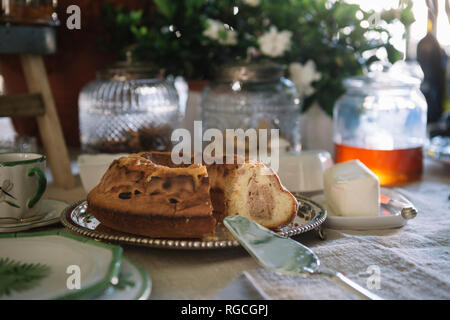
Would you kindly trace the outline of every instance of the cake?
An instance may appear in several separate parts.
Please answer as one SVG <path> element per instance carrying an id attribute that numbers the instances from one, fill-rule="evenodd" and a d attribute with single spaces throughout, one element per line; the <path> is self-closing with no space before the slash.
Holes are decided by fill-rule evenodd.
<path id="1" fill-rule="evenodd" d="M 191 238 L 213 235 L 216 222 L 212 214 L 212 207 L 209 194 L 210 186 L 207 172 L 205 166 L 194 164 L 187 167 L 173 168 L 156 164 L 142 156 L 135 154 L 126 157 L 122 157 L 113 161 L 99 183 L 88 195 L 87 199 L 89 212 L 95 216 L 101 223 L 110 228 L 129 233 L 154 237 Z"/>
<path id="2" fill-rule="evenodd" d="M 213 236 L 216 224 L 226 216 L 238 214 L 245 216 L 266 227 L 273 229 L 283 226 L 292 221 L 296 214 L 298 206 L 296 199 L 282 185 L 277 175 L 269 168 L 260 162 L 250 161 L 239 163 L 235 157 L 235 164 L 210 164 L 174 165 L 169 152 L 143 152 L 114 160 L 99 183 L 87 196 L 88 209 L 102 224 L 115 230 L 157 238 L 203 238 Z"/>

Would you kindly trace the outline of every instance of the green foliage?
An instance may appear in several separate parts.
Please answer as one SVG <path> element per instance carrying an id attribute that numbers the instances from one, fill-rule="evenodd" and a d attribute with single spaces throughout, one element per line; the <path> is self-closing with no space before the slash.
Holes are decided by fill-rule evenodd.
<path id="1" fill-rule="evenodd" d="M 50 267 L 42 264 L 26 263 L 22 263 L 18 261 L 11 260 L 8 258 L 0 258 L 0 297 L 10 295 L 13 291 L 20 292 L 25 291 L 37 286 L 41 280 L 49 275 L 51 270 Z"/>
<path id="2" fill-rule="evenodd" d="M 395 9 L 392 9 L 382 12 L 381 18 L 385 21 L 389 23 L 395 20 L 397 20 L 407 27 L 411 25 L 415 20 L 414 16 L 412 12 L 412 8 L 413 4 L 411 0 L 406 0 L 408 1 L 403 1 L 404 4 L 399 8 Z"/>
<path id="3" fill-rule="evenodd" d="M 128 11 L 121 7 L 106 6 L 102 19 L 109 36 L 109 48 L 123 58 L 125 51 L 129 50 L 135 60 L 150 60 L 170 74 L 180 74 L 189 79 L 212 79 L 216 67 L 230 60 L 256 60 L 269 58 L 259 52 L 258 37 L 275 25 L 278 31 L 287 30 L 292 32 L 291 48 L 282 55 L 272 60 L 287 65 L 293 62 L 304 63 L 309 60 L 313 60 L 322 78 L 312 84 L 315 90 L 314 94 L 306 99 L 306 108 L 315 100 L 330 114 L 335 101 L 344 91 L 342 83 L 344 78 L 362 73 L 370 64 L 378 59 L 375 54 L 376 49 L 384 47 L 391 63 L 401 59 L 403 55 L 389 43 L 391 36 L 385 28 L 388 23 L 400 21 L 407 26 L 414 21 L 411 11 L 411 1 L 403 1 L 407 6 L 382 13 L 379 25 L 369 26 L 362 24 L 373 16 L 374 12 L 364 12 L 359 6 L 342 1 L 316 0 L 261 0 L 256 5 L 244 0 L 189 0 L 179 1 L 153 0 L 156 9 L 150 10 Z M 237 44 L 221 44 L 218 39 L 212 39 L 203 33 L 208 27 L 208 19 L 213 19 L 230 26 L 237 34 Z M 226 40 L 226 35 L 224 29 L 217 32 L 219 39 Z M 256 49 L 257 54 L 249 55 L 249 48 Z"/>

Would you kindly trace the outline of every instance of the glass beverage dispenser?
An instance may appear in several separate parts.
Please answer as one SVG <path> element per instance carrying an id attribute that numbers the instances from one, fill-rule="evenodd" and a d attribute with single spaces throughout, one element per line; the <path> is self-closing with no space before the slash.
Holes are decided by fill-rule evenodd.
<path id="1" fill-rule="evenodd" d="M 237 63 L 224 66 L 218 70 L 215 80 L 204 89 L 201 102 L 201 112 L 204 129 L 215 128 L 221 130 L 241 128 L 245 130 L 250 128 L 261 129 L 279 129 L 280 138 L 280 146 L 288 151 L 297 152 L 301 150 L 299 121 L 300 117 L 301 102 L 294 84 L 283 76 L 283 69 L 280 65 L 266 61 L 258 63 Z"/>
<path id="2" fill-rule="evenodd" d="M 335 152 L 336 162 L 342 162 L 355 159 L 359 159 L 377 175 L 382 185 L 389 185 L 407 183 L 419 179 L 422 172 L 422 148 L 426 140 L 427 105 L 424 97 L 419 89 L 421 80 L 388 71 L 373 71 L 367 74 L 350 78 L 345 81 L 346 92 L 336 103 L 333 116 Z"/>
<path id="3" fill-rule="evenodd" d="M 180 126 L 181 117 L 179 105 L 179 98 L 172 78 L 163 78 L 159 73 L 159 69 L 151 65 L 128 61 L 118 63 L 97 73 L 97 79 L 84 86 L 79 96 L 79 113 L 81 146 L 83 151 L 89 153 L 128 153 L 144 151 L 170 151 L 172 146 L 171 137 L 172 131 Z"/>

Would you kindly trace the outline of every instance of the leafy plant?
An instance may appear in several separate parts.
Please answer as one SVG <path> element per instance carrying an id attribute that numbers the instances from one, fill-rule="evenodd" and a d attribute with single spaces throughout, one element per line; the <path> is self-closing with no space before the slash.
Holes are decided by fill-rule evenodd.
<path id="1" fill-rule="evenodd" d="M 287 66 L 295 62 L 303 64 L 312 59 L 315 67 L 321 76 L 311 84 L 315 92 L 306 96 L 306 108 L 316 100 L 330 115 L 336 99 L 344 92 L 343 79 L 361 73 L 372 63 L 377 60 L 376 49 L 385 48 L 389 61 L 393 63 L 404 56 L 390 43 L 391 35 L 385 25 L 397 20 L 409 26 L 414 20 L 411 11 L 411 1 L 401 1 L 407 6 L 384 12 L 379 17 L 379 23 L 371 23 L 376 13 L 363 11 L 359 6 L 341 1 L 319 0 L 192 0 L 176 1 L 154 0 L 154 8 L 135 11 L 128 11 L 121 7 L 115 8 L 109 5 L 103 15 L 107 22 L 106 28 L 112 36 L 111 48 L 115 48 L 122 59 L 128 50 L 134 59 L 151 61 L 171 74 L 182 75 L 189 80 L 213 78 L 215 69 L 223 63 L 236 60 L 257 61 L 268 58 Z M 281 50 L 282 54 L 270 55 L 263 50 L 261 38 L 270 31 L 277 32 L 285 32 L 284 40 L 289 43 L 285 50 Z"/>
<path id="2" fill-rule="evenodd" d="M 39 264 L 31 263 L 24 263 L 6 258 L 0 258 L 0 297 L 10 295 L 13 291 L 20 292 L 25 291 L 37 286 L 41 280 L 49 275 L 51 270 L 49 266 L 38 263 Z"/>

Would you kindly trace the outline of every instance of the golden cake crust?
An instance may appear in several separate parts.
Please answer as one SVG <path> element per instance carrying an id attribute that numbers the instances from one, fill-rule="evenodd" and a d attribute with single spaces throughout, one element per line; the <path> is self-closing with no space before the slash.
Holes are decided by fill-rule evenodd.
<path id="1" fill-rule="evenodd" d="M 220 221 L 228 215 L 242 214 L 269 228 L 278 228 L 291 222 L 296 215 L 298 204 L 296 200 L 282 185 L 277 175 L 262 163 L 248 161 L 244 163 L 235 158 L 235 164 L 185 165 L 174 165 L 169 152 L 143 152 L 114 160 L 99 184 L 88 195 L 88 209 L 100 222 L 108 227 L 124 232 L 160 238 L 201 238 L 213 235 L 216 223 L 216 219 Z"/>
<path id="2" fill-rule="evenodd" d="M 193 165 L 183 168 L 171 168 L 159 165 L 137 154 L 136 154 L 114 160 L 98 185 L 88 194 L 87 201 L 90 212 L 102 223 L 111 228 L 121 231 L 153 237 L 200 237 L 214 234 L 215 220 L 212 215 L 212 207 L 209 195 L 209 181 L 206 168 L 200 165 Z M 194 225 L 197 220 L 198 226 Z"/>

